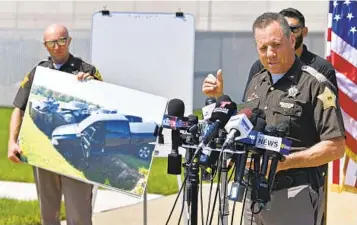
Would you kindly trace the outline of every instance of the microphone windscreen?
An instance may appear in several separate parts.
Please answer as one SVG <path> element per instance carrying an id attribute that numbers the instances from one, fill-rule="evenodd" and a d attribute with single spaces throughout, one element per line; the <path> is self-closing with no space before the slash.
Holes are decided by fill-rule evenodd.
<path id="1" fill-rule="evenodd" d="M 183 117 L 184 115 L 185 109 L 185 105 L 183 101 L 179 99 L 171 99 L 168 104 L 168 115 L 178 117 Z"/>
<path id="2" fill-rule="evenodd" d="M 233 114 L 235 114 L 236 110 L 237 110 L 237 106 L 235 102 L 231 101 L 230 97 L 226 95 L 224 95 L 217 99 L 216 106 L 212 113 L 210 120 L 210 121 L 214 122 L 217 120 L 219 120 L 220 121 L 219 128 L 223 129 Z"/>
<path id="3" fill-rule="evenodd" d="M 207 97 L 209 98 L 206 98 L 205 102 L 205 106 L 215 103 L 216 103 L 216 98 L 212 97 Z"/>
<path id="4" fill-rule="evenodd" d="M 266 127 L 266 125 L 267 125 L 265 120 L 259 117 L 256 120 L 256 124 L 253 124 L 254 128 L 253 126 L 253 130 L 260 132 L 264 132 L 264 131 Z"/>
<path id="5" fill-rule="evenodd" d="M 227 95 L 224 95 L 220 96 L 218 99 L 217 97 L 216 105 L 217 107 L 217 103 L 218 104 L 223 101 L 230 101 L 231 102 L 232 101 L 230 97 Z"/>
<path id="6" fill-rule="evenodd" d="M 252 110 L 253 114 L 256 114 L 258 118 L 259 117 L 263 119 L 266 120 L 266 115 L 264 111 L 264 110 L 258 108 L 255 108 Z"/>
<path id="7" fill-rule="evenodd" d="M 265 133 L 269 134 L 267 135 L 275 136 L 277 134 L 277 130 L 276 126 L 272 125 L 267 125 L 265 128 Z"/>
<path id="8" fill-rule="evenodd" d="M 276 128 L 276 129 L 280 136 L 284 136 L 283 137 L 288 135 L 289 133 L 289 123 L 288 121 L 284 121 L 284 122 L 278 124 Z"/>
<path id="9" fill-rule="evenodd" d="M 188 119 L 188 121 L 191 125 L 198 124 L 199 118 L 198 120 L 198 116 L 191 114 L 187 117 Z"/>

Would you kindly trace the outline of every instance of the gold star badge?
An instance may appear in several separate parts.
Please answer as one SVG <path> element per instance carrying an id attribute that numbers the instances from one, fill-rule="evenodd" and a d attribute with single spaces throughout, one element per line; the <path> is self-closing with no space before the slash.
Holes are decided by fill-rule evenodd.
<path id="1" fill-rule="evenodd" d="M 317 96 L 319 97 L 316 97 L 322 101 L 324 110 L 325 110 L 331 107 L 335 107 L 336 109 L 336 95 L 327 87 L 325 87 L 324 92 Z"/>

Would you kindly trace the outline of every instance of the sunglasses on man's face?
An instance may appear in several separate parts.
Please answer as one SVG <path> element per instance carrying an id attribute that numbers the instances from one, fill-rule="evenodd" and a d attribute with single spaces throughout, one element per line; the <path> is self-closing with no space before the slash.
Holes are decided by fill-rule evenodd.
<path id="1" fill-rule="evenodd" d="M 58 46 L 62 46 L 66 45 L 68 38 L 61 38 L 57 40 L 46 41 L 44 42 L 47 47 L 50 48 L 54 48 L 56 43 L 57 43 Z"/>
<path id="2" fill-rule="evenodd" d="M 301 27 L 302 29 L 302 26 L 300 25 L 296 26 L 290 26 L 291 31 L 294 33 L 298 33 Z"/>

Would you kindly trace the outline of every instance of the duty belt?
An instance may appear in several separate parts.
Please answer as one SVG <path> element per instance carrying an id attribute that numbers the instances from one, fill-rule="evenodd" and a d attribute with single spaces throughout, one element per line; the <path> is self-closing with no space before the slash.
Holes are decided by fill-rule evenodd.
<path id="1" fill-rule="evenodd" d="M 306 185 L 309 184 L 316 191 L 318 191 L 320 187 L 324 186 L 325 180 L 325 173 L 323 172 L 324 168 L 323 166 L 319 166 L 321 167 L 304 168 L 292 169 L 285 171 L 281 171 L 277 173 L 275 177 L 275 181 L 273 185 L 272 190 L 278 190 L 286 188 L 294 187 L 302 185 Z"/>
<path id="2" fill-rule="evenodd" d="M 309 179 L 309 175 L 307 171 L 302 171 L 298 172 L 289 174 L 291 173 L 276 174 L 275 179 L 273 185 L 272 190 L 279 190 L 294 187 L 298 186 L 303 185 L 311 184 L 311 180 Z"/>

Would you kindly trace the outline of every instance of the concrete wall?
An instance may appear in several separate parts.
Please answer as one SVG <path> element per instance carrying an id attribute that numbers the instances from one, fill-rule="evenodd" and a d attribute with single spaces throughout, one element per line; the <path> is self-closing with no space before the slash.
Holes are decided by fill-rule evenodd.
<path id="1" fill-rule="evenodd" d="M 327 23 L 328 2 L 322 1 L 183 1 L 120 1 L 87 2 L 83 1 L 41 2 L 23 1 L 25 2 L 0 2 L 0 105 L 11 105 L 19 84 L 27 72 L 39 61 L 46 58 L 47 54 L 41 43 L 43 29 L 50 23 L 63 23 L 69 27 L 73 39 L 71 48 L 72 52 L 86 60 L 90 61 L 90 39 L 91 17 L 94 12 L 101 10 L 105 6 L 111 11 L 161 12 L 174 12 L 180 9 L 195 16 L 196 23 L 195 62 L 194 108 L 202 107 L 205 98 L 201 92 L 202 79 L 209 73 L 215 73 L 217 69 L 222 68 L 224 73 L 225 85 L 225 92 L 231 96 L 235 102 L 240 102 L 249 69 L 257 57 L 251 32 L 251 26 L 255 18 L 260 14 L 266 11 L 279 11 L 283 8 L 294 7 L 300 10 L 306 16 L 306 23 L 309 28 L 310 32 L 305 42 L 312 51 L 320 55 L 324 55 L 324 34 Z"/>

